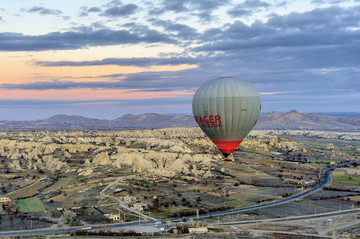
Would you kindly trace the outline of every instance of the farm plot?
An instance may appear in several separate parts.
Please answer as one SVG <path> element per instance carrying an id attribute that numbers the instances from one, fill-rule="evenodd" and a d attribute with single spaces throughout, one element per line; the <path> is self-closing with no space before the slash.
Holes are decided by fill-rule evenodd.
<path id="1" fill-rule="evenodd" d="M 5 195 L 12 198 L 21 198 L 33 196 L 37 195 L 40 191 L 49 185 L 49 182 L 37 181 L 37 182 L 33 184 L 7 194 Z"/>
<path id="2" fill-rule="evenodd" d="M 54 191 L 57 190 L 69 187 L 73 185 L 72 181 L 73 182 L 75 178 L 76 177 L 64 177 L 62 178 L 61 178 L 52 185 L 43 190 L 45 191 L 44 192 Z"/>
<path id="3" fill-rule="evenodd" d="M 332 175 L 336 185 L 349 186 L 360 186 L 360 175 L 352 174 L 347 172 L 349 171 L 341 169 L 335 169 L 337 170 L 333 171 Z"/>
<path id="4" fill-rule="evenodd" d="M 31 197 L 31 198 L 22 199 L 18 200 L 17 205 L 19 211 L 23 213 L 36 213 L 45 211 L 45 208 L 42 202 L 39 198 L 35 197 Z"/>

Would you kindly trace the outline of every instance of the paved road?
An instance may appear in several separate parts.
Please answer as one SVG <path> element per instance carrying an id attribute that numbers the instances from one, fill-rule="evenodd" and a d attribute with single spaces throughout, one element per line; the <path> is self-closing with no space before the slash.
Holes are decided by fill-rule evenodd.
<path id="1" fill-rule="evenodd" d="M 203 215 L 199 215 L 199 218 L 204 218 L 213 216 L 217 216 L 231 214 L 243 212 L 251 210 L 263 208 L 277 205 L 290 202 L 311 194 L 322 188 L 330 182 L 331 170 L 332 172 L 335 168 L 342 167 L 354 163 L 354 161 L 334 166 L 326 170 L 323 174 L 323 178 L 319 185 L 315 187 L 300 193 L 284 199 L 274 202 L 267 203 L 249 207 L 237 209 L 221 212 L 216 212 Z M 57 229 L 44 229 L 36 230 L 18 231 L 0 232 L 0 237 L 11 236 L 25 236 L 34 235 L 55 234 L 68 233 L 82 228 L 80 227 L 69 227 L 71 228 Z M 102 226 L 92 226 L 90 230 L 96 230 L 109 228 L 113 228 L 135 226 L 140 222 L 131 222 L 133 223 L 119 224 L 114 224 Z M 144 222 L 143 225 L 153 225 L 158 221 Z M 184 218 L 173 218 L 172 221 L 179 221 Z M 186 219 L 195 218 L 197 216 L 190 216 Z M 355 162 L 360 163 L 360 160 Z"/>
<path id="2" fill-rule="evenodd" d="M 297 232 L 283 231 L 265 230 L 249 229 L 246 231 L 250 231 L 254 233 L 260 233 L 262 236 L 265 233 L 271 233 L 287 235 L 295 235 L 307 238 L 307 237 L 324 238 L 332 238 L 331 236 L 323 235 L 313 234 L 307 233 L 303 233 L 300 231 Z"/>
<path id="3" fill-rule="evenodd" d="M 342 164 L 333 166 L 334 167 L 328 168 L 323 174 L 322 182 L 313 188 L 307 190 L 300 193 L 281 200 L 276 201 L 257 205 L 247 207 L 243 208 L 225 211 L 199 215 L 199 218 L 204 218 L 223 215 L 238 213 L 252 210 L 264 208 L 278 205 L 294 201 L 300 199 L 313 193 L 317 191 L 322 188 L 330 182 L 331 178 L 331 173 L 334 169 L 355 163 L 360 163 L 360 161 L 350 161 L 352 162 L 347 162 Z M 188 219 L 193 218 L 193 219 L 198 217 L 195 214 L 194 216 L 190 216 L 186 217 Z M 174 218 L 173 221 L 181 220 L 184 218 Z"/>
<path id="4" fill-rule="evenodd" d="M 280 221 L 295 220 L 311 218 L 311 219 L 319 217 L 327 217 L 341 214 L 348 213 L 359 212 L 360 208 L 353 208 L 355 209 L 350 209 L 338 211 L 326 212 L 327 213 L 312 214 L 297 216 L 286 217 L 280 218 L 270 218 L 266 219 L 248 220 L 239 221 L 223 222 L 213 223 L 209 225 L 222 225 L 241 224 L 255 223 L 262 222 L 267 222 Z"/>

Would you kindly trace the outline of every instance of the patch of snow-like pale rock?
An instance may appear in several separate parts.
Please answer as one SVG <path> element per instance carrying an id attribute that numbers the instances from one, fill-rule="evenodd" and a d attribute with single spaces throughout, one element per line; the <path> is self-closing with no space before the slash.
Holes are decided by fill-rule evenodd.
<path id="1" fill-rule="evenodd" d="M 190 173 L 189 166 L 186 162 L 188 161 L 187 157 L 179 157 L 179 158 L 175 160 L 169 164 L 168 164 L 166 168 L 169 170 L 173 170 L 172 171 L 181 173 L 186 174 Z"/>
<path id="2" fill-rule="evenodd" d="M 8 167 L 11 169 L 19 170 L 23 170 L 20 165 L 20 164 L 19 160 L 14 160 L 10 163 L 9 163 Z"/>
<path id="3" fill-rule="evenodd" d="M 71 158 L 72 157 L 70 153 L 68 151 L 64 151 L 63 156 L 66 158 Z"/>
<path id="4" fill-rule="evenodd" d="M 107 152 L 103 152 L 101 153 L 96 155 L 94 159 L 92 160 L 92 164 L 95 166 L 105 165 L 109 165 L 111 162 L 110 158 L 109 157 Z"/>
<path id="5" fill-rule="evenodd" d="M 54 142 L 55 141 L 51 138 L 53 137 L 47 136 L 46 136 L 42 138 L 37 141 L 49 144 Z"/>
<path id="6" fill-rule="evenodd" d="M 16 159 L 20 159 L 22 156 L 17 150 L 15 151 L 13 151 L 9 153 L 8 158 L 12 160 Z"/>
<path id="7" fill-rule="evenodd" d="M 81 176 L 90 176 L 94 173 L 93 172 L 92 168 L 89 168 L 84 170 L 77 175 Z"/>
<path id="8" fill-rule="evenodd" d="M 90 166 L 91 164 L 90 160 L 88 158 L 86 159 L 85 160 L 84 165 L 86 166 Z"/>
<path id="9" fill-rule="evenodd" d="M 111 164 L 114 166 L 118 168 L 121 168 L 121 165 L 127 165 L 131 166 L 133 163 L 133 159 L 135 154 L 127 153 L 119 153 L 112 156 L 113 157 L 111 158 L 116 160 Z"/>
<path id="10" fill-rule="evenodd" d="M 139 155 L 135 155 L 134 159 L 133 157 L 132 171 L 135 172 L 142 172 L 150 170 L 155 168 L 155 164 L 151 161 L 145 159 Z"/>
<path id="11" fill-rule="evenodd" d="M 53 144 L 50 144 L 45 146 L 44 154 L 51 154 L 55 152 L 56 148 L 57 147 Z"/>
<path id="12" fill-rule="evenodd" d="M 191 153 L 192 151 L 190 149 L 185 146 L 173 145 L 175 146 L 170 147 L 168 150 L 172 152 L 176 152 Z"/>

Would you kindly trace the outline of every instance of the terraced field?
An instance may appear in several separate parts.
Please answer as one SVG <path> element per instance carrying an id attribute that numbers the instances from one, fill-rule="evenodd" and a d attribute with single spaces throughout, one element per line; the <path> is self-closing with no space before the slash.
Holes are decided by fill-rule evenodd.
<path id="1" fill-rule="evenodd" d="M 7 194 L 5 195 L 12 198 L 21 198 L 33 196 L 39 193 L 42 189 L 46 188 L 49 184 L 49 182 L 39 181 L 38 181 L 33 184 Z"/>

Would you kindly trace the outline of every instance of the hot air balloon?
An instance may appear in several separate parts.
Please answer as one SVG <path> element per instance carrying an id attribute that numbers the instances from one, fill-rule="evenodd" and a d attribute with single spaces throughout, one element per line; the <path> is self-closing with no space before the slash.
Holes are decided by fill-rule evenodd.
<path id="1" fill-rule="evenodd" d="M 207 82 L 200 86 L 193 97 L 192 106 L 194 118 L 199 126 L 218 148 L 225 157 L 225 161 L 229 159 L 229 155 L 233 153 L 255 125 L 259 116 L 261 108 L 261 104 L 260 97 L 256 89 L 247 81 L 231 77 L 221 77 Z"/>

